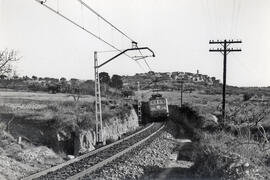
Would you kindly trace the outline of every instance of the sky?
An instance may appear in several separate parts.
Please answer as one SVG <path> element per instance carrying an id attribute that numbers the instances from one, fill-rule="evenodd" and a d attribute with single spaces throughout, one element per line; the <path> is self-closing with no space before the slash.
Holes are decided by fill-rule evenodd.
<path id="1" fill-rule="evenodd" d="M 231 52 L 227 58 L 227 84 L 238 86 L 270 86 L 270 0 L 264 0 L 141 0 L 83 0 L 90 6 L 114 25 L 138 43 L 139 47 L 150 47 L 155 53 L 156 57 L 146 59 L 152 70 L 158 72 L 167 72 L 180 71 L 196 73 L 197 69 L 201 73 L 222 79 L 223 65 L 223 54 L 210 52 L 208 48 L 222 48 L 218 45 L 210 45 L 208 40 L 240 39 L 244 43 L 230 45 L 230 47 L 241 48 L 243 52 Z M 109 46 L 72 24 L 33 0 L 0 0 L 0 50 L 6 49 L 14 49 L 18 51 L 18 56 L 22 57 L 20 61 L 14 64 L 17 74 L 21 76 L 25 75 L 42 77 L 94 79 L 94 51 L 99 51 L 97 60 L 101 63 L 118 53 L 114 52 L 101 53 L 100 51 L 113 50 Z M 47 0 L 46 4 L 62 13 L 82 26 L 120 49 L 126 49 L 131 47 L 130 41 L 99 18 L 85 8 L 76 0 Z M 142 59 L 137 62 L 125 56 L 121 56 L 98 70 L 105 71 L 111 74 L 130 75 L 146 72 L 150 70 Z M 151 55 L 146 50 L 142 54 Z M 138 55 L 136 51 L 129 55 Z"/>

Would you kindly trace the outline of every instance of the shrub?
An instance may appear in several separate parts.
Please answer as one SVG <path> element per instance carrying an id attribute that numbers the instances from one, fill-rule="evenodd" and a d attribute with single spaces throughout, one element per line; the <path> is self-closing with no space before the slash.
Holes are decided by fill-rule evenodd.
<path id="1" fill-rule="evenodd" d="M 253 95 L 249 93 L 245 93 L 243 96 L 243 101 L 248 101 Z"/>
<path id="2" fill-rule="evenodd" d="M 134 92 L 131 90 L 124 90 L 120 93 L 122 93 L 122 96 L 127 97 L 134 96 Z"/>
<path id="3" fill-rule="evenodd" d="M 110 144 L 116 142 L 114 141 L 117 141 L 112 138 L 108 138 L 107 140 L 106 138 L 106 145 Z"/>
<path id="4" fill-rule="evenodd" d="M 32 91 L 40 91 L 42 88 L 40 84 L 38 83 L 33 83 L 28 85 L 28 89 Z"/>
<path id="5" fill-rule="evenodd" d="M 58 112 L 60 108 L 61 107 L 57 104 L 49 104 L 47 107 L 48 109 L 54 112 Z"/>

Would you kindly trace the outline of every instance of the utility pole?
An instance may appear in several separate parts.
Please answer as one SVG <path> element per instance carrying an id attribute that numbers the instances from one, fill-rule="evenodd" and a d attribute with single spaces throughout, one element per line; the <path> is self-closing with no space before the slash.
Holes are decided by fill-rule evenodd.
<path id="1" fill-rule="evenodd" d="M 210 39 L 209 44 L 220 44 L 222 47 L 223 48 L 209 49 L 210 52 L 219 52 L 223 54 L 223 60 L 224 58 L 223 67 L 223 93 L 222 108 L 222 112 L 223 124 L 225 120 L 225 108 L 226 90 L 226 74 L 227 68 L 226 70 L 227 62 L 227 55 L 231 52 L 236 52 L 241 51 L 241 49 L 237 49 L 229 48 L 229 45 L 232 44 L 238 43 L 242 43 L 242 41 L 238 40 L 226 40 L 222 41 L 216 40 L 218 41 L 211 40 Z"/>
<path id="2" fill-rule="evenodd" d="M 94 73 L 95 79 L 95 104 L 96 114 L 95 112 L 96 120 L 96 143 L 98 144 L 102 144 L 102 146 L 104 142 L 103 140 L 103 136 L 102 129 L 103 131 L 102 118 L 102 107 L 101 100 L 100 83 L 98 67 L 98 60 L 97 53 L 95 50 L 94 55 L 94 63 L 95 75 Z"/>
<path id="3" fill-rule="evenodd" d="M 180 82 L 181 86 L 180 85 L 181 94 L 180 99 L 180 103 L 181 107 L 180 105 L 181 108 L 183 104 L 183 83 L 185 83 L 181 80 Z"/>
<path id="4" fill-rule="evenodd" d="M 122 55 L 125 55 L 126 52 L 133 51 L 147 50 L 151 53 L 152 53 L 151 57 L 155 57 L 155 55 L 153 51 L 150 48 L 146 47 L 139 47 L 135 46 L 137 47 L 133 47 L 120 52 L 106 61 L 100 64 L 98 62 L 98 58 L 97 53 L 99 53 L 95 51 L 94 54 L 94 66 L 95 76 L 94 74 L 95 80 L 95 108 L 96 126 L 96 136 L 97 136 L 96 140 L 96 144 L 101 145 L 99 144 L 104 145 L 105 143 L 103 135 L 102 114 L 102 106 L 100 88 L 100 84 L 99 73 L 98 69 L 115 59 Z M 132 42 L 133 45 L 136 42 Z"/>
<path id="5" fill-rule="evenodd" d="M 138 92 L 138 97 L 139 95 L 138 100 L 138 113 L 139 123 L 143 122 L 142 121 L 142 113 L 141 109 L 142 103 L 140 91 L 140 83 L 138 80 L 137 84 Z"/>

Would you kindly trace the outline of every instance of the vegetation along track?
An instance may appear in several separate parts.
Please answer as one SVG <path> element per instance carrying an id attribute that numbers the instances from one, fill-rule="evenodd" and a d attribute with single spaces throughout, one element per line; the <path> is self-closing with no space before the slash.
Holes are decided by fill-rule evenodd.
<path id="1" fill-rule="evenodd" d="M 155 134 L 165 126 L 161 123 L 154 123 L 140 131 L 112 144 L 108 145 L 89 153 L 59 165 L 38 173 L 25 178 L 22 180 L 38 179 L 42 180 L 44 179 L 48 180 L 55 179 L 77 179 L 81 177 L 94 171 L 103 166 L 127 152 L 138 146 L 144 142 Z"/>

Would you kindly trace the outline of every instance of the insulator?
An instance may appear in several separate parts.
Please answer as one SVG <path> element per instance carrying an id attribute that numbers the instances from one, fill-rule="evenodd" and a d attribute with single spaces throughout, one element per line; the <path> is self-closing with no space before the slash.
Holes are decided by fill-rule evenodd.
<path id="1" fill-rule="evenodd" d="M 45 2 L 48 0 L 43 0 L 45 1 L 40 1 L 41 4 L 47 3 Z"/>

